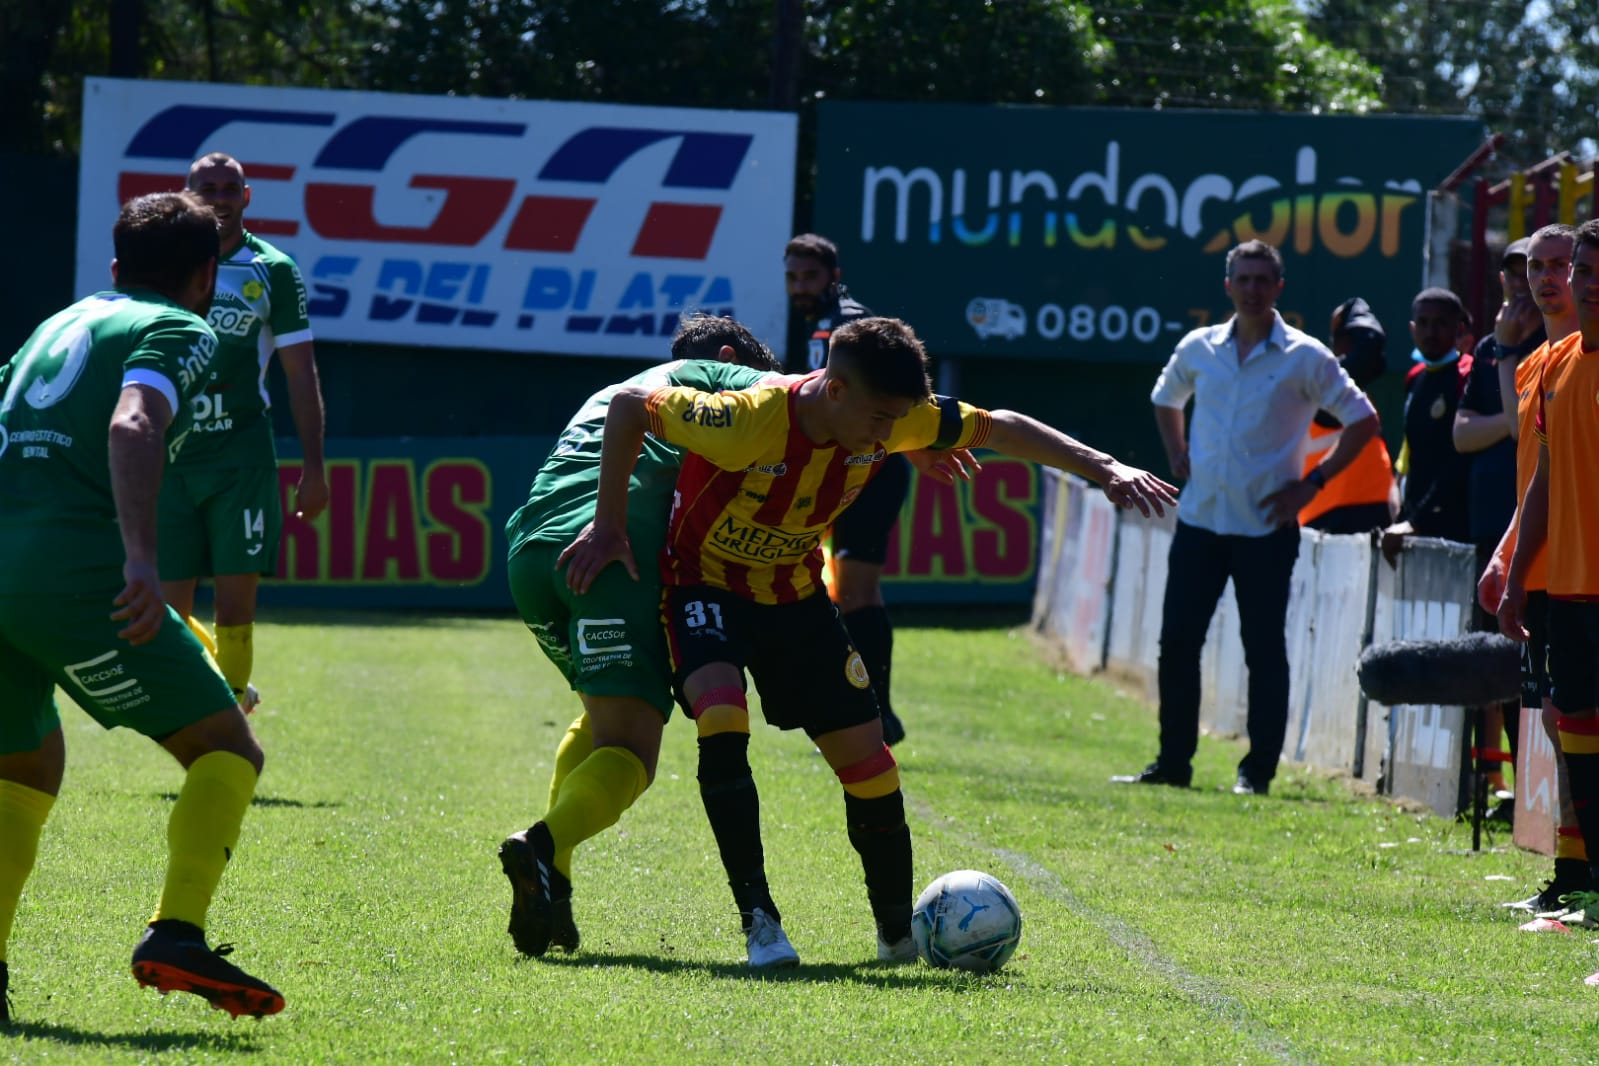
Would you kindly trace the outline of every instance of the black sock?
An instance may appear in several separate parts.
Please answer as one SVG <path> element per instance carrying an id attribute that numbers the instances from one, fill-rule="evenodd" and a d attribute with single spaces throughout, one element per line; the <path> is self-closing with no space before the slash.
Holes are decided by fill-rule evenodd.
<path id="1" fill-rule="evenodd" d="M 882 606 L 870 606 L 846 613 L 842 619 L 857 650 L 861 655 L 871 681 L 871 687 L 881 712 L 885 718 L 893 714 L 890 692 L 893 640 L 893 629 L 887 610 Z"/>
<path id="2" fill-rule="evenodd" d="M 747 759 L 748 733 L 722 733 L 698 739 L 700 753 L 698 775 L 702 800 L 745 929 L 750 926 L 752 911 L 758 907 L 779 923 L 782 917 L 771 897 L 764 870 L 764 854 L 761 840 L 758 794 Z"/>
<path id="3" fill-rule="evenodd" d="M 869 900 L 882 938 L 892 944 L 909 934 L 912 903 L 912 846 L 910 830 L 905 820 L 902 791 L 896 789 L 892 794 L 872 799 L 864 799 L 845 792 L 846 815 L 850 842 L 861 858 Z"/>

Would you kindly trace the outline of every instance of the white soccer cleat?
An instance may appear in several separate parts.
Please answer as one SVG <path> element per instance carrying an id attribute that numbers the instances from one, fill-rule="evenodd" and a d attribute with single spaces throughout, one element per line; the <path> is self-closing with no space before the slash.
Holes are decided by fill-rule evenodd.
<path id="1" fill-rule="evenodd" d="M 257 708 L 261 700 L 260 693 L 252 683 L 247 683 L 242 693 L 236 692 L 237 701 L 244 714 L 249 715 Z"/>
<path id="2" fill-rule="evenodd" d="M 799 957 L 779 923 L 759 907 L 753 911 L 751 925 L 747 933 L 748 965 L 753 969 L 761 969 L 792 966 L 799 964 Z"/>
<path id="3" fill-rule="evenodd" d="M 909 934 L 891 944 L 886 941 L 879 935 L 877 942 L 877 956 L 879 960 L 896 965 L 912 964 L 918 960 L 918 951 L 913 937 Z"/>

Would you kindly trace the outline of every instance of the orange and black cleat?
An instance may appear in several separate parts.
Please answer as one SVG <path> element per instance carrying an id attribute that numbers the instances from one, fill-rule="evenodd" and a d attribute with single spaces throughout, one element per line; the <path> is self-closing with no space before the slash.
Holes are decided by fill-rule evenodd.
<path id="1" fill-rule="evenodd" d="M 222 957 L 232 952 L 232 945 L 224 944 L 213 950 L 206 945 L 203 931 L 190 923 L 168 919 L 151 923 L 136 947 L 132 959 L 132 973 L 142 986 L 153 987 L 163 994 L 174 991 L 190 992 L 207 1000 L 211 1005 L 236 1017 L 248 1015 L 258 1019 L 282 1011 L 286 1002 L 277 990 L 246 973 Z"/>

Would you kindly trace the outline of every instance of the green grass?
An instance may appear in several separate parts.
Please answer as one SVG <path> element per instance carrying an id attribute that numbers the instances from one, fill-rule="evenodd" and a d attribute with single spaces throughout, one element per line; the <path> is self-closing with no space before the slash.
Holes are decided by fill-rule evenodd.
<path id="1" fill-rule="evenodd" d="M 1356 794 L 1343 783 L 1296 769 L 1280 776 L 1269 799 L 1230 795 L 1237 744 L 1203 740 L 1193 790 L 1108 787 L 1107 774 L 1140 768 L 1154 748 L 1154 712 L 1105 684 L 1057 674 L 1018 629 L 900 627 L 896 650 L 896 702 L 910 736 L 898 749 L 915 839 L 917 885 L 955 867 L 987 869 L 1012 887 L 1026 919 L 1016 958 L 993 978 L 877 965 L 858 863 L 845 838 L 838 783 L 803 737 L 757 726 L 752 747 L 773 888 L 804 965 L 773 979 L 752 978 L 695 784 L 692 730 L 673 718 L 655 786 L 620 823 L 579 852 L 576 879 L 582 953 L 522 961 L 503 930 L 509 894 L 494 855 L 499 840 L 541 813 L 554 746 L 578 706 L 514 619 L 275 613 L 257 631 L 257 679 L 267 699 L 255 722 L 268 754 L 267 770 L 209 922 L 212 939 L 236 942 L 235 960 L 285 992 L 288 1010 L 264 1022 L 232 1021 L 193 996 L 158 997 L 128 976 L 128 953 L 159 892 L 165 821 L 180 773 L 160 749 L 127 732 L 104 734 L 70 704 L 63 705 L 70 765 L 9 945 L 18 1030 L 0 1038 L 0 1058 L 18 1062 L 463 1063 L 1149 1063 L 1571 1062 L 1595 1057 L 1599 995 L 1580 981 L 1599 966 L 1591 934 L 1527 936 L 1497 903 L 1532 890 L 1550 864 L 1495 837 L 1493 851 L 1469 853 L 1469 828 Z"/>

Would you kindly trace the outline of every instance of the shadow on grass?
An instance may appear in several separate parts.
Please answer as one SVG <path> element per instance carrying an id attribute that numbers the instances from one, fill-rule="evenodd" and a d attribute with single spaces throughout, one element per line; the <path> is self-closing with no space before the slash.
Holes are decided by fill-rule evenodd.
<path id="1" fill-rule="evenodd" d="M 333 809 L 342 805 L 329 801 L 303 801 L 289 798 L 255 795 L 251 801 L 251 806 L 266 808 L 321 809 Z M 170 802 L 176 802 L 179 793 L 171 792 L 156 793 L 158 798 Z"/>
<path id="2" fill-rule="evenodd" d="M 847 982 L 882 988 L 936 987 L 962 975 L 920 967 L 892 966 L 873 961 L 850 964 L 804 965 L 760 971 L 739 963 L 720 963 L 674 959 L 654 955 L 581 953 L 576 955 L 547 955 L 538 960 L 520 959 L 519 964 L 587 968 L 610 967 L 641 969 L 663 974 L 698 973 L 729 979 L 786 982 L 832 983 Z"/>
<path id="3" fill-rule="evenodd" d="M 110 1033 L 79 1028 L 75 1026 L 45 1023 L 13 1022 L 9 1028 L 0 1026 L 0 1041 L 22 1037 L 50 1041 L 69 1047 L 127 1048 L 151 1052 L 184 1051 L 251 1053 L 259 1050 L 254 1035 L 200 1032 L 157 1033 L 145 1032 Z"/>

